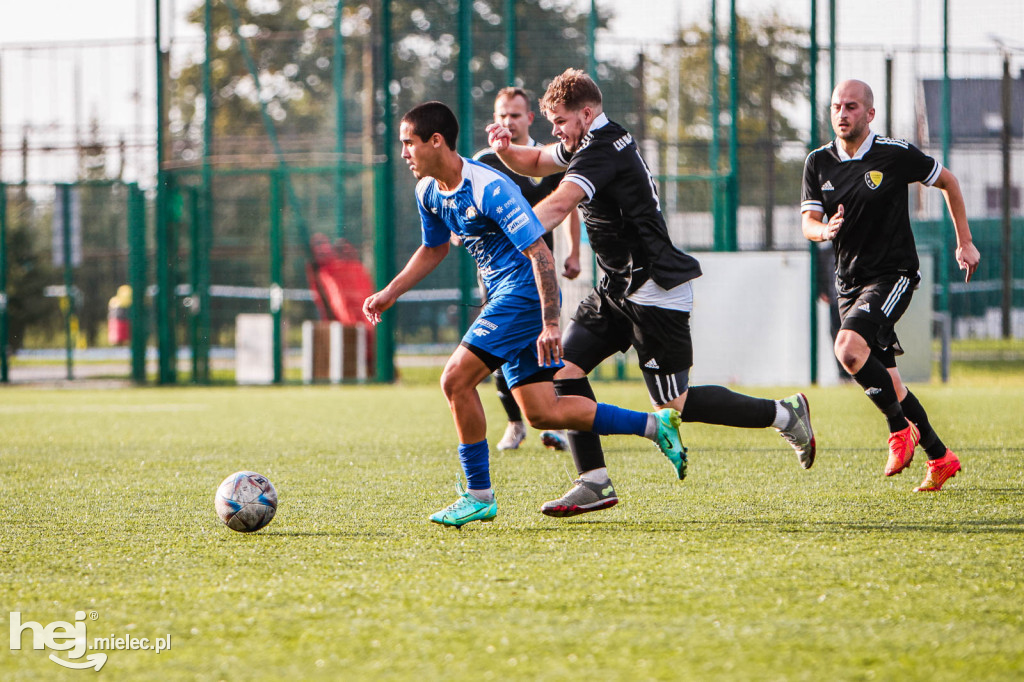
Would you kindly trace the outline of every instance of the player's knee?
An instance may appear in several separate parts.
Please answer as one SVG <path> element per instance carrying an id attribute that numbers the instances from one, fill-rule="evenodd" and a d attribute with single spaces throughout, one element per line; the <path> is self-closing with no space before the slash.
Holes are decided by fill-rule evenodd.
<path id="1" fill-rule="evenodd" d="M 548 429 L 561 428 L 562 424 L 559 424 L 553 409 L 553 405 L 532 403 L 523 406 L 523 413 L 524 417 L 531 427 L 538 429 Z"/>
<path id="2" fill-rule="evenodd" d="M 564 366 L 556 373 L 554 378 L 558 380 L 569 379 L 577 379 L 584 378 L 588 375 L 579 366 L 567 361 L 564 361 Z"/>
<path id="3" fill-rule="evenodd" d="M 532 427 L 538 429 L 543 429 L 548 428 L 545 424 L 545 417 L 542 411 L 535 406 L 531 405 L 526 405 L 523 410 L 523 415 L 528 424 Z"/>
<path id="4" fill-rule="evenodd" d="M 448 400 L 450 401 L 455 397 L 469 388 L 468 382 L 459 372 L 446 369 L 442 374 L 440 381 L 442 391 Z"/>
<path id="5" fill-rule="evenodd" d="M 837 338 L 834 345 L 835 356 L 845 369 L 852 374 L 859 371 L 870 352 L 865 343 L 853 334 L 841 334 Z"/>

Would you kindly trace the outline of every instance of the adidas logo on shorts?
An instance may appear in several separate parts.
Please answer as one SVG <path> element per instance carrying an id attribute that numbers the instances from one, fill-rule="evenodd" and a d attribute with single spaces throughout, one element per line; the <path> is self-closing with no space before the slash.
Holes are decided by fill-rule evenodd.
<path id="1" fill-rule="evenodd" d="M 659 365 L 653 357 L 644 364 L 644 368 L 656 370 L 660 369 Z"/>
<path id="2" fill-rule="evenodd" d="M 858 310 L 860 310 L 864 312 L 870 313 L 871 311 L 869 303 L 866 302 L 860 306 L 858 306 Z"/>

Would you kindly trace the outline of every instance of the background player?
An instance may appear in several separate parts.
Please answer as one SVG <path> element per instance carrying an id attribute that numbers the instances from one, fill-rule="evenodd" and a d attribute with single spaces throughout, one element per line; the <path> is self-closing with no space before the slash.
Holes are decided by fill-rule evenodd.
<path id="1" fill-rule="evenodd" d="M 910 465 L 919 441 L 928 454 L 928 471 L 917 491 L 937 491 L 962 468 L 958 456 L 944 445 L 930 424 L 924 408 L 903 383 L 896 365 L 896 356 L 904 353 L 893 327 L 907 309 L 920 279 L 918 256 L 909 217 L 907 185 L 917 182 L 942 190 L 957 236 L 956 260 L 969 282 L 981 258 L 973 243 L 958 179 L 946 168 L 905 141 L 876 136 L 869 127 L 875 113 L 872 89 L 863 81 L 849 80 L 837 84 L 831 99 L 831 121 L 837 139 L 809 154 L 805 164 L 801 206 L 803 236 L 812 241 L 830 240 L 834 243 L 836 280 L 842 323 L 834 345 L 836 357 L 887 419 L 890 435 L 885 476 L 897 475 Z"/>
<path id="2" fill-rule="evenodd" d="M 581 204 L 590 244 L 605 275 L 598 287 L 580 304 L 565 334 L 565 368 L 557 372 L 555 385 L 559 395 L 595 396 L 586 375 L 608 356 L 635 347 L 652 403 L 680 410 L 683 420 L 750 428 L 776 427 L 795 449 L 802 467 L 809 468 L 814 462 L 815 442 L 806 399 L 801 393 L 782 401 L 754 398 L 717 386 L 688 387 L 692 350 L 689 325 L 693 296 L 690 281 L 702 274 L 698 262 L 672 245 L 660 208 L 656 186 L 632 136 L 603 113 L 601 89 L 584 72 L 570 68 L 553 79 L 540 103 L 560 143 L 542 148 L 512 144 L 510 131 L 496 122 L 488 126 L 490 144 L 507 166 L 526 176 L 566 172 L 556 191 L 534 207 L 539 220 L 550 231 Z M 563 497 L 544 504 L 544 514 L 567 516 L 602 508 L 615 500 L 599 439 L 595 434 L 570 432 L 570 444 L 580 477 Z M 686 475 L 686 452 L 671 461 L 680 480 Z"/>
<path id="3" fill-rule="evenodd" d="M 523 88 L 507 87 L 498 91 L 494 104 L 493 120 L 508 129 L 515 144 L 534 146 L 540 144 L 531 137 L 530 129 L 535 117 L 530 104 L 531 98 Z M 553 191 L 561 179 L 561 174 L 538 178 L 519 175 L 512 171 L 504 164 L 493 150 L 488 147 L 477 153 L 473 158 L 509 176 L 518 187 L 532 207 Z M 527 435 L 521 412 L 512 395 L 501 371 L 495 371 L 494 376 L 498 397 L 506 413 L 508 421 L 504 435 L 496 446 L 498 450 L 509 450 L 518 448 Z M 572 280 L 580 274 L 580 221 L 577 211 L 569 213 L 566 228 L 568 253 L 563 265 L 562 277 Z M 564 431 L 543 431 L 540 437 L 544 445 L 553 449 L 563 451 L 569 448 Z M 553 232 L 545 232 L 543 237 L 551 252 L 555 251 Z"/>
<path id="4" fill-rule="evenodd" d="M 458 527 L 472 521 L 494 520 L 498 508 L 491 488 L 485 414 L 475 387 L 497 368 L 501 366 L 514 396 L 531 424 L 540 428 L 570 428 L 606 434 L 634 434 L 651 438 L 669 458 L 683 450 L 678 435 L 679 413 L 668 408 L 648 415 L 578 397 L 559 398 L 551 381 L 562 355 L 557 282 L 552 254 L 540 236 L 545 232 L 520 192 L 506 176 L 455 152 L 459 124 L 450 109 L 440 102 L 427 102 L 407 111 L 400 124 L 401 155 L 419 182 L 415 188 L 424 241 L 400 272 L 383 290 L 367 297 L 362 312 L 372 324 L 404 294 L 438 266 L 450 249 L 450 236 L 454 232 L 475 259 L 490 294 L 489 301 L 446 363 L 440 383 L 451 410 L 459 439 L 459 454 L 469 489 L 456 485 L 460 497 L 452 504 L 430 516 L 431 522 Z"/>

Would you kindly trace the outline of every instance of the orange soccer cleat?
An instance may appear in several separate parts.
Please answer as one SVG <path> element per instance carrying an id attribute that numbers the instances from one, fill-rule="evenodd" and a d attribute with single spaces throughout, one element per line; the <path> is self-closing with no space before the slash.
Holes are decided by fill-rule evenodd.
<path id="1" fill-rule="evenodd" d="M 925 478 L 921 485 L 915 488 L 914 492 L 930 492 L 939 491 L 947 480 L 955 476 L 962 469 L 960 461 L 955 453 L 947 448 L 945 455 L 941 458 L 927 461 L 928 470 Z"/>
<path id="2" fill-rule="evenodd" d="M 920 433 L 917 427 L 908 420 L 908 427 L 891 434 L 888 440 L 889 450 L 889 457 L 885 469 L 885 476 L 892 476 L 900 473 L 910 465 L 914 455 L 914 451 L 920 439 Z"/>

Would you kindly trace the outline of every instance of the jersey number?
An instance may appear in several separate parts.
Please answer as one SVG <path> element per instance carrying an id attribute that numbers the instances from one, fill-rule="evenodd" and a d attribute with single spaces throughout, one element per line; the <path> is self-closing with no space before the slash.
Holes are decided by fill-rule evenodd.
<path id="1" fill-rule="evenodd" d="M 638 146 L 635 151 L 646 173 L 652 193 L 652 198 L 657 208 L 659 212 L 661 209 L 655 181 L 646 163 L 640 154 Z"/>

